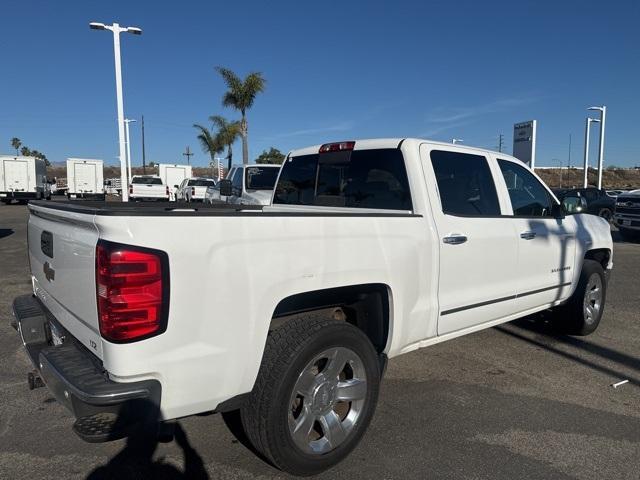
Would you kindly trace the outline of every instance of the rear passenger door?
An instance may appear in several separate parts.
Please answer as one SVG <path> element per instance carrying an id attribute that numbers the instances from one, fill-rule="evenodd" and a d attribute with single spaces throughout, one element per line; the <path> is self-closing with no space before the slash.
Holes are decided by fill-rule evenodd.
<path id="1" fill-rule="evenodd" d="M 440 314 L 438 324 L 438 336 L 496 320 L 513 313 L 512 301 L 516 295 L 517 253 L 517 242 L 510 219 L 502 217 L 502 205 L 495 187 L 494 176 L 499 173 L 493 160 L 478 153 L 455 147 L 450 148 L 426 145 L 421 146 L 421 158 L 439 240 L 440 253 L 438 298 Z"/>

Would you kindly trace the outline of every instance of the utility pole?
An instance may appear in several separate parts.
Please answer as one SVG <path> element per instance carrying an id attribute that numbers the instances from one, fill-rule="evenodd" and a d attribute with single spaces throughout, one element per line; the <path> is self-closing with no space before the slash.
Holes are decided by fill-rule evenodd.
<path id="1" fill-rule="evenodd" d="M 131 147 L 130 146 L 130 132 L 129 123 L 137 121 L 134 119 L 124 119 L 125 125 L 126 152 L 127 156 L 128 181 L 129 185 L 131 183 L 132 175 Z"/>
<path id="2" fill-rule="evenodd" d="M 602 189 L 603 164 L 604 162 L 604 136 L 605 132 L 606 112 L 606 105 L 601 105 L 603 106 L 589 107 L 588 110 L 595 110 L 600 112 L 600 133 L 599 144 L 598 167 L 598 177 L 597 188 Z"/>
<path id="3" fill-rule="evenodd" d="M 146 174 L 146 166 L 145 145 L 145 138 L 144 121 L 144 117 L 143 114 L 141 119 L 142 133 L 142 158 L 143 174 Z"/>
<path id="4" fill-rule="evenodd" d="M 195 154 L 190 151 L 190 147 L 188 146 L 187 145 L 185 153 L 182 154 L 187 157 L 187 160 L 189 166 L 190 164 L 190 157 L 194 155 Z"/>
<path id="5" fill-rule="evenodd" d="M 572 138 L 572 134 L 569 134 L 569 144 L 568 163 L 568 167 L 570 170 L 571 166 L 571 156 Z"/>
<path id="6" fill-rule="evenodd" d="M 117 22 L 111 25 L 107 25 L 97 22 L 91 22 L 89 25 L 91 29 L 98 30 L 108 30 L 113 33 L 115 68 L 117 109 L 118 119 L 119 149 L 119 156 L 121 172 L 122 196 L 122 202 L 128 202 L 127 173 L 125 139 L 124 108 L 123 105 L 122 80 L 121 65 L 120 40 L 120 33 L 126 32 L 136 35 L 141 35 L 142 31 L 139 27 L 121 27 Z"/>
<path id="7" fill-rule="evenodd" d="M 499 138 L 498 149 L 499 152 L 502 152 L 504 141 L 504 136 L 503 134 L 499 134 Z"/>
<path id="8" fill-rule="evenodd" d="M 590 133 L 590 127 L 591 123 L 599 123 L 600 120 L 588 117 L 586 118 L 585 133 L 584 156 L 584 167 L 583 188 L 587 188 L 588 184 L 589 155 Z"/>

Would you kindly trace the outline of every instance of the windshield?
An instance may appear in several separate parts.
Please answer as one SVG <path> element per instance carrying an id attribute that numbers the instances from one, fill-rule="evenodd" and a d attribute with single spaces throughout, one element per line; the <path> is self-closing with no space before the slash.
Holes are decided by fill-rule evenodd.
<path id="1" fill-rule="evenodd" d="M 194 180 L 189 180 L 188 185 L 189 186 L 205 187 L 210 186 L 215 186 L 215 181 L 211 180 L 199 179 L 192 179 Z"/>
<path id="2" fill-rule="evenodd" d="M 162 181 L 160 178 L 156 177 L 133 177 L 132 180 L 132 184 L 141 184 L 162 185 Z"/>
<path id="3" fill-rule="evenodd" d="M 261 167 L 258 166 L 254 167 L 246 167 L 246 190 L 273 190 L 279 172 L 279 168 L 269 167 Z"/>

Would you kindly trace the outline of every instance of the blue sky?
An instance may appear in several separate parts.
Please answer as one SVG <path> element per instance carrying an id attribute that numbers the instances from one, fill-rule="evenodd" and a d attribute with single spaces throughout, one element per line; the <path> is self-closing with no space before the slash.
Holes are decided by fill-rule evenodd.
<path id="1" fill-rule="evenodd" d="M 242 2 L 62 1 L 4 0 L 0 20 L 0 57 L 3 75 L 0 84 L 0 151 L 10 153 L 9 139 L 15 135 L 56 162 L 71 156 L 100 158 L 116 164 L 118 152 L 112 38 L 110 32 L 90 31 L 88 21 L 141 26 L 143 36 L 122 35 L 125 113 L 130 119 L 145 116 L 147 161 L 182 162 L 186 145 L 197 153 L 191 163 L 203 166 L 209 159 L 200 149 L 191 124 L 206 122 L 208 115 L 239 116 L 220 104 L 224 87 L 213 66 L 224 65 L 243 75 L 255 69 L 267 78 L 267 89 L 249 113 L 250 158 L 273 145 L 283 151 L 327 141 L 375 137 L 416 136 L 448 141 L 453 137 L 465 139 L 465 144 L 496 148 L 498 133 L 504 133 L 507 152 L 511 150 L 513 122 L 538 119 L 538 164 L 567 164 L 570 133 L 573 137 L 572 164 L 582 163 L 585 109 L 592 104 L 608 105 L 605 162 L 629 167 L 640 164 L 640 53 L 640 1 L 388 1 L 248 1 Z M 132 125 L 133 164 L 141 164 L 139 126 Z M 240 143 L 233 159 L 241 161 Z"/>

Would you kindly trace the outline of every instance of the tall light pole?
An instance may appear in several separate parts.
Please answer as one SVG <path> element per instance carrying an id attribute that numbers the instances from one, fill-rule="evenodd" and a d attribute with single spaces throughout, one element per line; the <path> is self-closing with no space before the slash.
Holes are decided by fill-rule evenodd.
<path id="1" fill-rule="evenodd" d="M 597 188 L 601 189 L 602 187 L 603 165 L 604 161 L 604 140 L 606 117 L 606 105 L 590 107 L 589 106 L 588 110 L 594 110 L 600 112 L 600 131 L 599 144 L 598 167 L 598 179 Z"/>
<path id="2" fill-rule="evenodd" d="M 588 117 L 586 118 L 585 133 L 584 158 L 584 167 L 583 188 L 587 188 L 588 184 L 589 155 L 590 133 L 590 127 L 591 123 L 599 123 L 600 120 Z"/>
<path id="3" fill-rule="evenodd" d="M 124 119 L 125 124 L 126 146 L 127 163 L 128 179 L 128 183 L 131 183 L 132 173 L 131 147 L 130 144 L 130 131 L 129 124 L 137 121 L 134 119 Z"/>
<path id="4" fill-rule="evenodd" d="M 115 70 L 117 104 L 119 143 L 119 153 L 121 173 L 122 193 L 122 202 L 128 202 L 127 174 L 126 163 L 125 140 L 124 113 L 122 89 L 121 59 L 120 48 L 120 33 L 125 32 L 141 36 L 142 30 L 137 27 L 121 27 L 117 22 L 111 25 L 107 25 L 97 22 L 91 22 L 89 25 L 91 29 L 100 30 L 108 30 L 113 32 L 114 46 Z"/>

